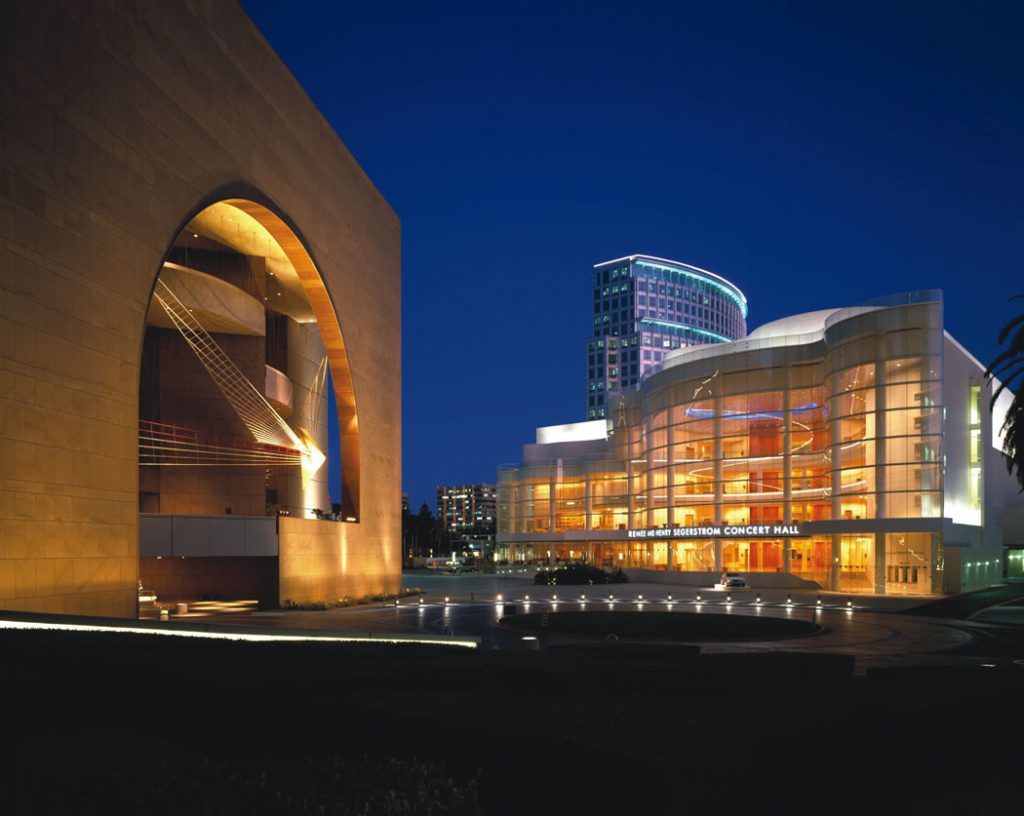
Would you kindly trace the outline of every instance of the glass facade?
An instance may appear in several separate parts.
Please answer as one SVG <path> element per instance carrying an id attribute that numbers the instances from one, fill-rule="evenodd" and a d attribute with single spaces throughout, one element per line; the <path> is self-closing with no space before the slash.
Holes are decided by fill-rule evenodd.
<path id="1" fill-rule="evenodd" d="M 747 301 L 738 288 L 712 273 L 688 265 L 647 256 L 631 256 L 595 266 L 593 294 L 593 335 L 587 346 L 587 418 L 593 419 L 607 416 L 609 399 L 616 394 L 634 388 L 648 371 L 659 365 L 672 350 L 689 346 L 730 341 L 746 336 Z"/>
<path id="2" fill-rule="evenodd" d="M 514 560 L 565 559 L 696 572 L 730 570 L 754 573 L 788 573 L 840 591 L 926 593 L 940 589 L 940 533 L 920 531 L 922 520 L 941 520 L 943 503 L 942 307 L 935 292 L 898 304 L 836 312 L 815 337 L 754 342 L 681 353 L 646 378 L 639 389 L 615 397 L 608 410 L 610 434 L 604 452 L 507 468 L 498 473 L 499 554 Z M 767 525 L 798 524 L 802 535 L 782 538 L 629 540 L 628 531 L 711 525 Z M 527 533 L 555 533 L 543 544 L 528 541 Z"/>

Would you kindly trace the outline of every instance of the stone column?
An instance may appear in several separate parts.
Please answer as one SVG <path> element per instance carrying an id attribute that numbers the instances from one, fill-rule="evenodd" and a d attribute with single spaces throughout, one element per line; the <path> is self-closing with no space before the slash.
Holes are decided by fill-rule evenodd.
<path id="1" fill-rule="evenodd" d="M 792 523 L 792 412 L 790 391 L 786 389 L 783 393 L 783 519 L 785 523 Z"/>
<path id="2" fill-rule="evenodd" d="M 842 440 L 840 410 L 841 402 L 833 387 L 833 393 L 830 399 L 830 410 L 831 458 L 832 462 L 831 479 L 832 511 L 832 519 L 840 519 L 842 515 L 841 492 L 841 454 Z M 839 591 L 841 568 L 841 539 L 838 534 L 832 535 L 830 580 L 828 588 L 834 591 Z"/>
<path id="3" fill-rule="evenodd" d="M 841 403 L 839 396 L 834 393 L 830 400 L 830 408 L 831 458 L 832 462 L 831 479 L 832 511 L 832 519 L 840 519 L 842 515 L 841 494 L 841 456 L 842 452 L 841 421 L 839 414 Z"/>
<path id="4" fill-rule="evenodd" d="M 561 460 L 558 460 L 558 466 L 553 470 L 549 476 L 548 524 L 548 531 L 553 534 L 555 532 L 556 514 L 556 492 L 558 480 L 558 476 L 561 470 Z"/>
<path id="5" fill-rule="evenodd" d="M 671 422 L 672 408 L 666 408 L 667 438 L 666 457 L 668 461 L 666 493 L 667 522 L 670 528 L 676 524 L 674 513 L 675 503 L 674 491 L 675 459 L 674 427 Z M 671 572 L 674 568 L 674 556 L 672 540 L 668 538 L 666 542 L 667 550 L 666 571 Z"/>
<path id="6" fill-rule="evenodd" d="M 840 587 L 841 565 L 841 536 L 835 533 L 832 537 L 832 561 L 829 588 L 834 591 L 839 591 Z"/>
<path id="7" fill-rule="evenodd" d="M 875 409 L 875 439 L 874 443 L 875 463 L 876 518 L 883 518 L 887 517 L 886 508 L 886 474 L 885 467 L 887 458 L 886 453 L 886 391 L 885 387 L 886 379 L 885 367 L 884 363 L 877 363 L 876 368 Z"/>
<path id="8" fill-rule="evenodd" d="M 657 526 L 654 521 L 653 512 L 655 505 L 653 499 L 655 492 L 652 488 L 652 475 L 655 464 L 652 443 L 653 430 L 648 428 L 644 436 L 645 449 L 643 458 L 646 475 L 645 482 L 645 487 L 646 495 L 645 506 L 646 510 L 645 527 L 653 527 Z"/>
<path id="9" fill-rule="evenodd" d="M 884 594 L 886 590 L 886 537 L 884 533 L 875 533 L 874 556 L 874 589 L 877 594 Z"/>
<path id="10" fill-rule="evenodd" d="M 793 524 L 792 503 L 792 419 L 791 392 L 787 387 L 783 392 L 783 511 L 782 516 L 784 523 Z M 789 539 L 784 538 L 782 542 L 783 550 L 783 573 L 791 574 L 791 548 Z"/>
<path id="11" fill-rule="evenodd" d="M 634 492 L 634 474 L 635 466 L 632 461 L 632 452 L 630 452 L 630 457 L 626 463 L 626 486 L 627 508 L 627 528 L 640 527 L 645 526 L 636 520 L 636 504 Z"/>
<path id="12" fill-rule="evenodd" d="M 722 435 L 723 431 L 721 414 L 722 408 L 722 399 L 716 397 L 714 401 L 714 408 L 713 431 L 714 436 L 713 445 L 714 504 L 714 524 L 721 524 L 723 519 L 723 497 L 722 478 L 723 470 L 722 461 L 724 453 Z"/>
<path id="13" fill-rule="evenodd" d="M 585 522 L 584 529 L 588 531 L 593 530 L 591 516 L 593 507 L 592 498 L 592 479 L 589 473 L 585 477 Z"/>
<path id="14" fill-rule="evenodd" d="M 722 402 L 721 397 L 715 397 L 714 402 L 713 435 L 714 433 L 713 450 L 714 500 L 714 525 L 722 525 L 724 517 L 723 513 L 722 462 L 724 451 L 722 437 Z M 723 546 L 721 538 L 714 538 L 714 568 L 716 573 L 721 573 L 723 569 Z"/>

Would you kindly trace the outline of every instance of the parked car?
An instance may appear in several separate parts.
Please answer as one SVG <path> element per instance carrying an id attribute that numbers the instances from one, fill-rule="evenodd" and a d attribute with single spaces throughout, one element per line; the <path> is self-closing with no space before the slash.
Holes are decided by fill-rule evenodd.
<path id="1" fill-rule="evenodd" d="M 745 588 L 747 584 L 742 574 L 735 572 L 723 572 L 720 583 L 723 588 Z"/>

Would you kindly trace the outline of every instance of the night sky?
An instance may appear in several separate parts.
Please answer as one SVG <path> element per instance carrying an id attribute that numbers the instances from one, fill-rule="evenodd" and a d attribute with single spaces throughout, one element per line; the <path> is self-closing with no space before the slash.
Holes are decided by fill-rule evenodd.
<path id="1" fill-rule="evenodd" d="M 894 291 L 943 288 L 947 328 L 985 363 L 995 355 L 997 329 L 1014 313 L 1007 297 L 1024 290 L 1020 248 L 1024 227 L 1024 48 L 1024 10 L 1015 3 L 764 3 L 541 3 L 292 2 L 245 0 L 243 5 L 403 221 L 403 486 L 415 508 L 441 484 L 494 481 L 496 464 L 516 461 L 537 426 L 585 419 L 585 344 L 591 329 L 590 269 L 594 263 L 632 253 L 653 254 L 709 268 L 738 284 L 750 301 L 749 327 L 796 312 L 846 305 Z"/>

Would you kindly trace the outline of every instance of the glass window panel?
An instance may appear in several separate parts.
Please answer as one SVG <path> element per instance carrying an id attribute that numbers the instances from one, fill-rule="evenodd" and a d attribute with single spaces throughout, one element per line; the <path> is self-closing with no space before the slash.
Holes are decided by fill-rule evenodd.
<path id="1" fill-rule="evenodd" d="M 649 471 L 648 476 L 648 487 L 660 489 L 665 487 L 668 480 L 667 476 L 668 472 L 667 468 L 661 467 L 663 468 L 654 468 Z"/>
<path id="2" fill-rule="evenodd" d="M 784 513 L 782 503 L 758 503 L 750 505 L 750 524 L 778 524 L 784 521 Z"/>
<path id="3" fill-rule="evenodd" d="M 875 468 L 871 467 L 860 467 L 858 468 L 845 468 L 839 472 L 840 488 L 840 493 L 861 493 L 874 491 Z"/>
<path id="4" fill-rule="evenodd" d="M 792 365 L 789 370 L 789 384 L 791 388 L 798 387 L 819 385 L 825 381 L 825 374 L 823 364 L 819 363 L 808 364 Z"/>
<path id="5" fill-rule="evenodd" d="M 687 424 L 677 426 L 674 430 L 674 439 L 677 442 L 699 439 L 711 438 L 714 433 L 714 421 L 705 419 L 691 422 Z"/>
<path id="6" fill-rule="evenodd" d="M 829 520 L 832 516 L 832 503 L 830 499 L 822 501 L 795 501 L 791 506 L 791 521 L 798 523 L 813 521 Z"/>
<path id="7" fill-rule="evenodd" d="M 932 535 L 928 533 L 895 533 L 885 535 L 886 549 L 885 566 L 886 594 L 907 594 L 918 595 L 931 593 L 936 558 Z"/>
<path id="8" fill-rule="evenodd" d="M 876 406 L 876 394 L 874 388 L 842 393 L 837 398 L 837 415 L 842 417 L 874 411 Z"/>
<path id="9" fill-rule="evenodd" d="M 876 518 L 876 496 L 872 494 L 862 494 L 860 495 L 845 495 L 841 497 L 839 518 L 847 520 Z"/>
<path id="10" fill-rule="evenodd" d="M 676 406 L 672 409 L 672 418 L 673 424 L 705 420 L 714 417 L 714 400 L 699 400 L 690 402 L 684 405 Z M 699 383 L 690 390 L 690 394 L 699 387 Z"/>
<path id="11" fill-rule="evenodd" d="M 729 540 L 723 542 L 722 551 L 723 568 L 728 571 L 751 572 L 781 572 L 783 563 L 783 543 L 779 540 L 747 540 L 741 541 Z"/>
<path id="12" fill-rule="evenodd" d="M 712 540 L 683 540 L 669 543 L 673 550 L 673 556 L 674 568 L 680 571 L 705 572 L 714 570 L 714 545 Z"/>
<path id="13" fill-rule="evenodd" d="M 745 436 L 736 436 L 722 438 L 722 450 L 724 459 L 743 458 L 749 456 L 749 439 Z"/>
<path id="14" fill-rule="evenodd" d="M 926 383 L 912 382 L 886 386 L 886 409 L 925 407 L 939 406 L 941 400 L 941 387 L 939 383 L 932 382 Z"/>
<path id="15" fill-rule="evenodd" d="M 916 382 L 939 379 L 939 372 L 941 372 L 941 358 L 916 355 L 896 357 L 885 362 L 885 378 L 886 386 L 906 382 Z"/>
<path id="16" fill-rule="evenodd" d="M 941 433 L 941 408 L 921 408 L 919 409 L 899 409 L 885 412 L 886 430 L 886 435 L 890 437 L 897 436 L 930 434 L 937 435 Z"/>
<path id="17" fill-rule="evenodd" d="M 710 501 L 706 503 L 678 504 L 673 508 L 672 516 L 674 525 L 687 526 L 710 524 L 714 522 L 715 507 Z"/>
<path id="18" fill-rule="evenodd" d="M 722 508 L 722 515 L 723 523 L 729 525 L 737 525 L 750 524 L 750 505 L 746 502 L 733 504 L 725 501 Z"/>
<path id="19" fill-rule="evenodd" d="M 875 385 L 875 364 L 867 364 L 852 367 L 840 372 L 833 377 L 833 391 L 838 394 Z"/>
<path id="20" fill-rule="evenodd" d="M 841 443 L 875 438 L 875 418 L 873 413 L 850 417 L 845 417 L 839 420 L 839 435 Z"/>
<path id="21" fill-rule="evenodd" d="M 828 586 L 831 573 L 831 554 L 832 546 L 831 537 L 824 537 L 801 539 L 790 539 L 788 543 L 790 550 L 790 572 L 806 580 L 816 581 L 823 586 Z"/>
<path id="22" fill-rule="evenodd" d="M 781 413 L 783 409 L 784 397 L 781 390 L 751 394 L 748 399 L 748 407 L 747 411 L 752 417 L 765 419 L 770 418 L 763 415 L 771 415 L 776 421 L 781 421 Z"/>
<path id="23" fill-rule="evenodd" d="M 844 469 L 854 467 L 870 466 L 875 464 L 876 445 L 872 439 L 867 441 L 853 441 L 844 443 L 840 446 L 838 455 L 833 458 L 837 467 Z"/>
<path id="24" fill-rule="evenodd" d="M 941 493 L 937 491 L 930 492 L 922 491 L 899 493 L 895 492 L 886 494 L 886 513 L 889 518 L 936 518 L 941 516 Z"/>
<path id="25" fill-rule="evenodd" d="M 885 442 L 885 455 L 887 464 L 897 464 L 907 462 L 936 462 L 940 460 L 941 436 L 921 436 L 893 437 L 889 435 Z"/>
<path id="26" fill-rule="evenodd" d="M 661 429 L 648 432 L 647 437 L 647 443 L 649 448 L 663 448 L 667 443 L 668 437 L 666 429 L 662 428 Z"/>
<path id="27" fill-rule="evenodd" d="M 867 535 L 845 535 L 840 537 L 840 590 L 846 592 L 858 592 L 867 593 L 874 592 L 874 545 L 875 539 L 873 534 Z"/>
<path id="28" fill-rule="evenodd" d="M 591 514 L 591 528 L 597 530 L 623 530 L 627 528 L 628 520 L 628 509 L 624 506 L 610 507 Z"/>

